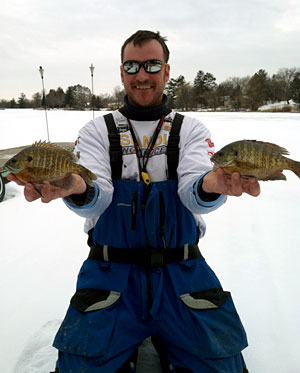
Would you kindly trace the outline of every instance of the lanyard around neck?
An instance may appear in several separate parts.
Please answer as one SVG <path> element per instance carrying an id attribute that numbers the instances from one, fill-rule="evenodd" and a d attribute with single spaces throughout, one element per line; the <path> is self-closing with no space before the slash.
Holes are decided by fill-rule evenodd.
<path id="1" fill-rule="evenodd" d="M 165 118 L 163 115 L 158 124 L 152 137 L 143 155 L 139 145 L 136 137 L 131 123 L 129 119 L 127 118 L 128 123 L 135 149 L 138 160 L 139 167 L 141 176 L 145 184 L 149 185 L 151 181 L 151 180 L 148 173 L 147 172 L 146 167 L 151 153 L 154 147 Z M 141 158 L 142 163 L 141 165 L 140 160 Z"/>

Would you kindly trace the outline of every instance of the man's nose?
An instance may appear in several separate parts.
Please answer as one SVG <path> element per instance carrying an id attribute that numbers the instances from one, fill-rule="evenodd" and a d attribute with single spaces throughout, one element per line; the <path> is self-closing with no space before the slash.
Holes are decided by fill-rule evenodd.
<path id="1" fill-rule="evenodd" d="M 143 81 L 148 79 L 148 75 L 150 75 L 145 71 L 144 66 L 141 66 L 141 67 L 138 73 L 137 72 L 137 76 L 138 80 L 142 80 Z"/>

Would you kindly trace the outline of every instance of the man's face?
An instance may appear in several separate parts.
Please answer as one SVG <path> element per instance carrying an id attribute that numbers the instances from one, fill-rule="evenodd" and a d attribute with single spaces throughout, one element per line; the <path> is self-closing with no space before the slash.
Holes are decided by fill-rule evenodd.
<path id="1" fill-rule="evenodd" d="M 147 73 L 142 66 L 137 74 L 128 74 L 123 70 L 123 66 L 121 66 L 121 78 L 128 96 L 129 103 L 134 106 L 143 107 L 152 107 L 161 104 L 165 85 L 169 78 L 169 73 L 170 67 L 166 63 L 158 73 L 152 74 Z M 123 62 L 130 60 L 134 60 L 139 62 L 143 62 L 149 60 L 159 60 L 165 63 L 164 58 L 163 49 L 159 42 L 155 40 L 151 40 L 144 43 L 140 46 L 134 46 L 133 42 L 129 43 L 125 48 L 123 56 Z"/>

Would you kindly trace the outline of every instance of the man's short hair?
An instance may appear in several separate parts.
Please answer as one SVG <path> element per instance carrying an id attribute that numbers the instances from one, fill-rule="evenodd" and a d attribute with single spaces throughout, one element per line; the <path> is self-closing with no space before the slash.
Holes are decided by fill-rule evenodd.
<path id="1" fill-rule="evenodd" d="M 136 45 L 140 46 L 146 42 L 152 40 L 156 40 L 162 45 L 165 61 L 162 61 L 166 63 L 167 63 L 169 58 L 169 50 L 166 44 L 167 38 L 161 36 L 159 31 L 155 32 L 150 31 L 146 30 L 138 30 L 125 41 L 121 49 L 121 62 L 123 62 L 123 58 L 125 47 L 132 41 L 135 47 Z"/>

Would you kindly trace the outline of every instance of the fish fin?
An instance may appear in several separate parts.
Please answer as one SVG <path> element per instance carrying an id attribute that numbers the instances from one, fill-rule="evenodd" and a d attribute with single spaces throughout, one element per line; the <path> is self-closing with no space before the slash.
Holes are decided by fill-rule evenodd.
<path id="1" fill-rule="evenodd" d="M 293 160 L 293 164 L 291 169 L 300 179 L 300 162 L 294 161 Z"/>
<path id="2" fill-rule="evenodd" d="M 81 165 L 81 170 L 79 174 L 89 186 L 93 186 L 92 180 L 96 180 L 98 178 L 95 175 L 95 174 L 85 167 Z"/>
<path id="3" fill-rule="evenodd" d="M 32 182 L 32 184 L 36 192 L 42 197 L 41 190 L 41 186 L 44 184 Z"/>
<path id="4" fill-rule="evenodd" d="M 36 148 L 40 148 L 52 150 L 52 151 L 55 150 L 55 151 L 60 153 L 64 156 L 75 161 L 77 160 L 77 159 L 73 153 L 53 143 L 44 141 L 39 141 L 32 144 L 32 147 Z"/>
<path id="5" fill-rule="evenodd" d="M 266 181 L 283 180 L 286 180 L 286 176 L 282 173 L 280 172 L 279 174 L 278 172 L 267 176 L 265 177 L 267 178 L 263 178 L 259 180 Z"/>
<path id="6" fill-rule="evenodd" d="M 288 155 L 290 154 L 287 149 L 284 148 L 276 144 L 275 144 L 268 142 L 261 141 L 255 140 L 246 140 L 244 141 L 251 142 L 259 144 L 262 144 L 269 147 L 278 152 L 282 155 Z"/>
<path id="7" fill-rule="evenodd" d="M 67 173 L 63 178 L 49 182 L 52 183 L 50 184 L 63 189 L 69 189 L 73 187 L 75 183 L 74 179 L 73 178 L 71 173 Z"/>

